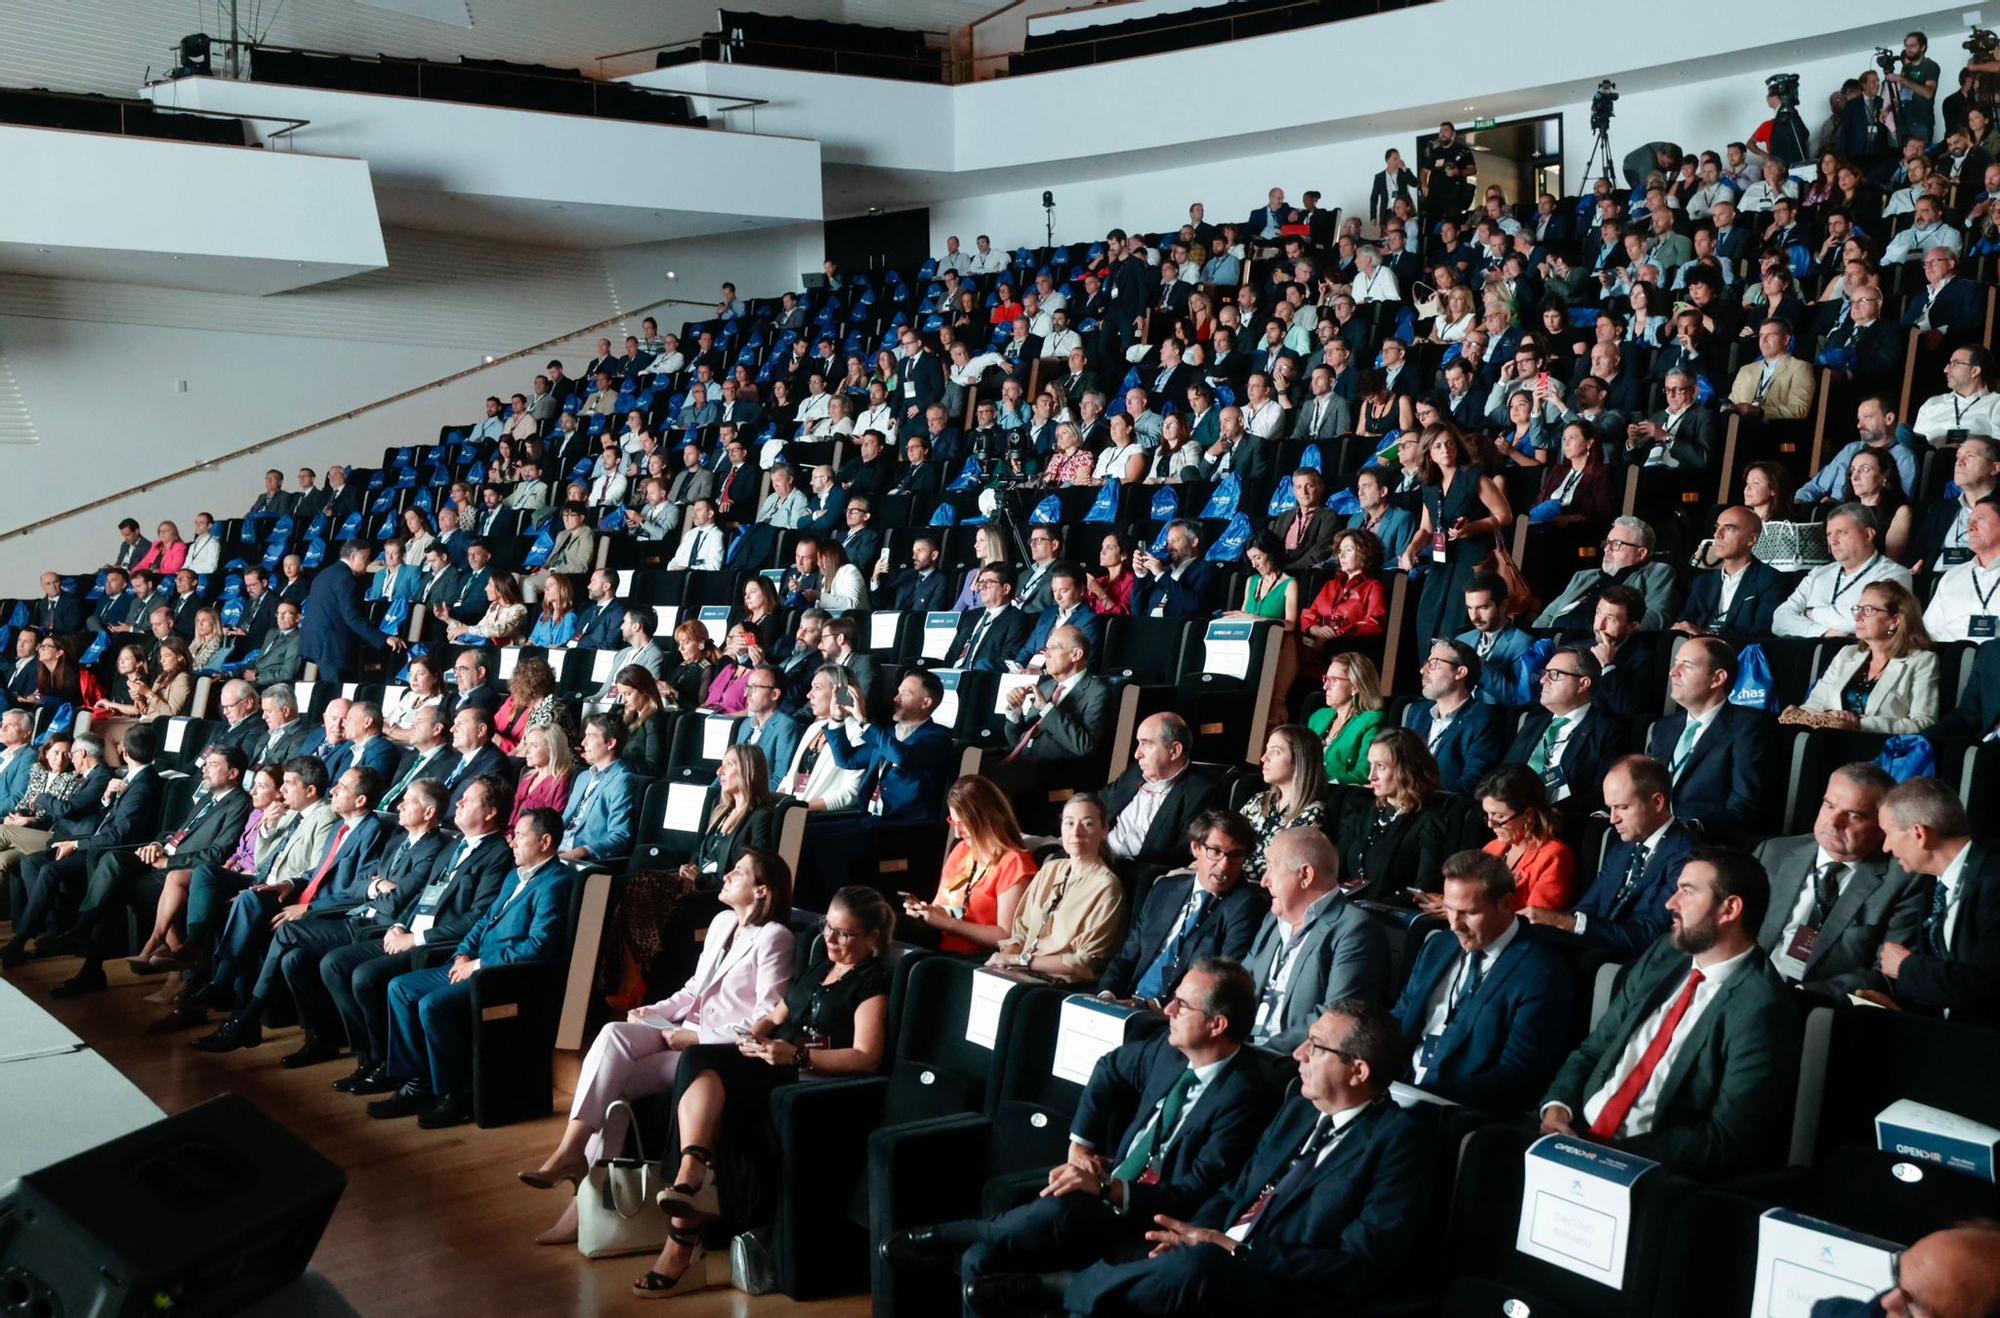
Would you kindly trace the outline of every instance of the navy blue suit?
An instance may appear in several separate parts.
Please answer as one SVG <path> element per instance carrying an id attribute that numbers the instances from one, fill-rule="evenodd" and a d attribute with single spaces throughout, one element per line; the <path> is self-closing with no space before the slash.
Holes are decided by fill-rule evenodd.
<path id="1" fill-rule="evenodd" d="M 900 740 L 891 729 L 868 725 L 861 747 L 851 746 L 845 734 L 830 736 L 827 745 L 841 769 L 867 769 L 870 785 L 865 792 L 881 792 L 881 821 L 888 822 L 931 820 L 941 817 L 944 794 L 957 768 L 951 735 L 942 725 L 928 719 Z"/>
<path id="2" fill-rule="evenodd" d="M 1780 573 L 1754 557 L 1747 567 L 1727 613 L 1720 609 L 1722 578 L 1719 570 L 1703 572 L 1696 577 L 1690 587 L 1682 618 L 1699 627 L 1713 631 L 1736 648 L 1770 634 L 1775 611 L 1785 595 Z"/>
<path id="3" fill-rule="evenodd" d="M 1677 819 L 1670 824 L 1658 845 L 1648 856 L 1641 878 L 1631 891 L 1619 896 L 1636 845 L 1615 839 L 1607 850 L 1600 873 L 1574 909 L 1576 914 L 1586 917 L 1583 938 L 1607 946 L 1626 958 L 1635 957 L 1667 930 L 1671 920 L 1664 904 L 1673 893 L 1681 869 L 1691 856 L 1696 840 L 1693 831 Z"/>
<path id="4" fill-rule="evenodd" d="M 273 934 L 271 920 L 289 895 L 245 889 L 233 897 L 216 946 L 212 983 L 232 989 L 240 1006 L 265 1002 L 279 972 L 276 958 L 267 957 Z M 339 915 L 362 900 L 384 832 L 379 817 L 370 811 L 348 827 L 347 836 L 333 835 L 340 840 L 336 861 L 313 897 L 306 920 Z M 303 875 L 295 890 L 302 900 L 313 878 Z M 316 874 L 327 856 L 324 852 L 312 871 Z"/>
<path id="5" fill-rule="evenodd" d="M 1212 600 L 1215 570 L 1205 559 L 1196 559 L 1188 565 L 1178 581 L 1169 573 L 1158 576 L 1140 575 L 1135 582 L 1131 607 L 1134 617 L 1152 616 L 1156 605 L 1162 605 L 1162 617 L 1206 617 L 1214 608 Z"/>
<path id="6" fill-rule="evenodd" d="M 1433 752 L 1439 767 L 1443 791 L 1469 794 L 1487 771 L 1499 763 L 1506 744 L 1507 729 L 1496 707 L 1475 699 L 1462 704 L 1442 735 Z M 1406 719 L 1407 728 L 1428 742 L 1433 723 L 1433 702 L 1423 701 L 1411 706 Z"/>
<path id="7" fill-rule="evenodd" d="M 323 569 L 309 590 L 300 627 L 300 653 L 305 659 L 318 665 L 318 681 L 342 681 L 355 671 L 357 644 L 372 649 L 381 645 L 383 636 L 359 609 L 361 583 L 357 575 L 342 562 Z"/>
<path id="8" fill-rule="evenodd" d="M 1625 753 L 1630 732 L 1627 724 L 1598 701 L 1588 707 L 1580 723 L 1570 729 L 1557 761 L 1567 793 L 1557 804 L 1567 810 L 1587 812 L 1602 808 L 1602 780 L 1612 764 Z M 1502 761 L 1511 764 L 1529 764 L 1553 719 L 1547 709 L 1536 706 L 1526 712 Z"/>
<path id="9" fill-rule="evenodd" d="M 1726 703 L 1715 712 L 1712 724 L 1703 732 L 1674 781 L 1673 803 L 1676 816 L 1700 826 L 1709 839 L 1725 841 L 1749 831 L 1769 813 L 1763 794 L 1767 785 L 1775 788 L 1783 782 L 1782 774 L 1773 770 L 1772 720 L 1760 711 Z M 1646 752 L 1671 768 L 1675 751 L 1688 721 L 1684 709 L 1655 723 Z"/>
<path id="10" fill-rule="evenodd" d="M 1245 1241 L 1233 1255 L 1212 1244 L 1176 1249 L 1156 1259 L 1094 1265 L 1078 1274 L 1065 1293 L 1064 1306 L 1072 1314 L 1210 1314 L 1257 1309 L 1274 1314 L 1316 1312 L 1332 1295 L 1351 1305 L 1376 1295 L 1397 1280 L 1420 1238 L 1408 1228 L 1422 1216 L 1431 1181 L 1432 1143 L 1423 1128 L 1384 1097 L 1356 1114 L 1337 1142 L 1298 1182 L 1268 1202 Z M 1236 1177 L 1190 1218 L 1194 1226 L 1226 1230 L 1271 1186 L 1283 1179 L 1322 1115 L 1311 1102 L 1296 1096 L 1282 1109 Z"/>
<path id="11" fill-rule="evenodd" d="M 1036 616 L 1036 622 L 1026 639 L 1010 657 L 1017 663 L 1025 666 L 1043 647 L 1057 624 L 1059 610 L 1050 606 Z M 1064 625 L 1073 627 L 1083 634 L 1087 650 L 1087 664 L 1094 666 L 1101 640 L 1101 623 L 1095 611 L 1086 604 L 1076 607 Z"/>
<path id="12" fill-rule="evenodd" d="M 393 783 L 395 770 L 401 753 L 400 747 L 386 737 L 378 735 L 369 738 L 365 746 L 352 742 L 344 743 L 348 748 L 347 760 L 341 771 L 351 768 L 364 767 L 374 771 L 386 786 Z"/>
<path id="13" fill-rule="evenodd" d="M 1929 323 L 1933 329 L 1943 333 L 1948 343 L 1958 345 L 1977 335 L 1984 323 L 1984 297 L 1979 285 L 1966 278 L 1954 278 L 1941 289 L 1929 306 Z M 1904 327 L 1914 327 L 1925 310 L 1928 287 L 1919 287 L 1910 295 L 1902 317 Z"/>
<path id="14" fill-rule="evenodd" d="M 1422 1089 L 1467 1106 L 1504 1116 L 1524 1111 L 1546 1088 L 1567 1055 L 1573 985 L 1565 963 L 1523 923 L 1517 920 L 1517 932 L 1480 980 L 1474 992 L 1462 1000 L 1442 1032 L 1420 1083 Z M 1436 992 L 1459 973 L 1465 955 L 1456 938 L 1442 931 L 1426 940 L 1394 1012 L 1413 1051 L 1421 1047 Z"/>
<path id="15" fill-rule="evenodd" d="M 602 605 L 590 603 L 578 610 L 579 624 L 573 643 L 579 649 L 603 649 L 616 650 L 624 646 L 620 631 L 626 611 L 623 605 L 615 601 Z"/>
<path id="16" fill-rule="evenodd" d="M 1184 920 L 1184 911 L 1196 878 L 1190 872 L 1161 878 L 1153 884 L 1118 953 L 1107 964 L 1096 987 L 1120 997 L 1131 996 Z M 1219 898 L 1212 898 L 1191 934 L 1182 940 L 1164 974 L 1158 996 L 1170 996 L 1188 967 L 1202 957 L 1225 956 L 1241 962 L 1247 954 L 1270 907 L 1261 886 L 1246 881 Z"/>

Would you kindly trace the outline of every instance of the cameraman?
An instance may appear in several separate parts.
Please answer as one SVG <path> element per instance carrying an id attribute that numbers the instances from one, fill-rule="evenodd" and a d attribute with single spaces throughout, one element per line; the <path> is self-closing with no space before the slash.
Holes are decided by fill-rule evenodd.
<path id="1" fill-rule="evenodd" d="M 1904 140 L 1915 138 L 1929 145 L 1935 133 L 1935 109 L 1941 71 L 1938 64 L 1929 58 L 1927 36 L 1919 31 L 1906 35 L 1901 61 L 1891 58 L 1877 61 L 1883 65 L 1885 80 L 1894 91 L 1898 132 Z"/>

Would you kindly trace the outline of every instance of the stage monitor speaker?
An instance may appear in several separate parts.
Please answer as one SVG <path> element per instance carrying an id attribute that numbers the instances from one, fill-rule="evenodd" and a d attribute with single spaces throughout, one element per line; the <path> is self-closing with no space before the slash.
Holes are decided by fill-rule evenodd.
<path id="1" fill-rule="evenodd" d="M 231 1313 L 277 1290 L 303 1273 L 346 1185 L 345 1173 L 240 1096 L 227 1095 L 21 1177 L 0 1198 L 0 1318 L 100 1318 Z"/>

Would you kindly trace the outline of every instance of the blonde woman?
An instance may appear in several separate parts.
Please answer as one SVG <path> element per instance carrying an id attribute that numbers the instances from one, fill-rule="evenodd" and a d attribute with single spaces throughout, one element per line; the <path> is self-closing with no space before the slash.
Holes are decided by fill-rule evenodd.
<path id="1" fill-rule="evenodd" d="M 1012 927 L 987 962 L 988 966 L 1020 969 L 1061 982 L 1093 983 L 1117 946 L 1124 920 L 1125 893 L 1104 849 L 1110 826 L 1101 800 L 1085 792 L 1069 799 L 1064 808 L 1061 825 L 1063 856 L 1045 863 L 1017 902 Z"/>
<path id="2" fill-rule="evenodd" d="M 521 747 L 525 767 L 514 795 L 514 806 L 507 826 L 511 837 L 514 825 L 528 809 L 547 808 L 562 812 L 567 806 L 576 768 L 568 737 L 561 726 L 552 723 L 530 727 L 522 738 Z"/>
<path id="3" fill-rule="evenodd" d="M 1382 722 L 1383 700 L 1377 668 L 1368 656 L 1351 651 L 1333 654 L 1323 679 L 1324 707 L 1311 714 L 1306 725 L 1323 747 L 1324 772 L 1329 783 L 1346 786 L 1366 786 L 1369 781 L 1368 748 Z"/>
<path id="4" fill-rule="evenodd" d="M 936 894 L 929 902 L 908 893 L 903 897 L 904 915 L 940 931 L 940 949 L 948 953 L 988 953 L 1002 942 L 1012 928 L 1019 897 L 1037 870 L 1008 797 L 987 778 L 971 775 L 959 778 L 946 795 L 947 819 L 959 840 L 945 859 Z"/>
<path id="5" fill-rule="evenodd" d="M 1938 720 L 1939 686 L 1936 658 L 1918 603 L 1907 588 L 1895 581 L 1877 581 L 1864 588 L 1854 610 L 1856 643 L 1837 652 L 1801 707 L 1787 710 L 1782 720 L 1890 735 L 1923 733 Z M 1800 719 L 1799 712 L 1820 717 Z"/>
<path id="6" fill-rule="evenodd" d="M 1248 799 L 1241 812 L 1256 832 L 1257 843 L 1245 863 L 1244 877 L 1251 882 L 1260 882 L 1265 868 L 1267 849 L 1272 838 L 1283 829 L 1295 827 L 1323 828 L 1327 814 L 1328 785 L 1319 740 L 1306 728 L 1294 724 L 1274 728 L 1268 733 L 1260 764 L 1265 790 Z"/>
<path id="7" fill-rule="evenodd" d="M 1428 341 L 1439 344 L 1461 342 L 1468 331 L 1477 323 L 1478 315 L 1471 291 L 1463 285 L 1456 285 L 1445 292 L 1442 312 L 1433 320 Z"/>
<path id="8" fill-rule="evenodd" d="M 193 638 L 188 647 L 191 666 L 197 672 L 208 671 L 227 651 L 231 642 L 222 630 L 217 609 L 205 606 L 197 611 Z"/>

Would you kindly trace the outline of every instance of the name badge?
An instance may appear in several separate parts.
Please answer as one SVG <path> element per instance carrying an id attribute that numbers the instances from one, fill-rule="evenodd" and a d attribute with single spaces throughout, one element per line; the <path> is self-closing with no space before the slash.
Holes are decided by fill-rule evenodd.
<path id="1" fill-rule="evenodd" d="M 1569 793 L 1564 772 L 1560 764 L 1552 763 L 1543 771 L 1542 778 L 1552 803 L 1566 798 Z"/>
<path id="2" fill-rule="evenodd" d="M 414 917 L 409 927 L 412 934 L 422 936 L 435 924 L 435 916 L 428 914 L 422 914 Z"/>
<path id="3" fill-rule="evenodd" d="M 914 379 L 904 381 L 903 388 L 904 396 L 909 399 L 915 399 L 917 391 Z"/>
<path id="4" fill-rule="evenodd" d="M 1161 617 L 1165 615 L 1166 601 L 1163 595 L 1155 600 L 1150 611 L 1150 616 L 1155 617 Z"/>
<path id="5" fill-rule="evenodd" d="M 1421 1075 L 1428 1076 L 1435 1068 L 1435 1062 L 1442 1035 L 1431 1034 L 1425 1036 L 1422 1041 L 1419 1068 Z"/>
<path id="6" fill-rule="evenodd" d="M 1973 615 L 1969 620 L 1968 637 L 1975 640 L 1993 639 L 1996 635 L 1996 614 Z"/>
<path id="7" fill-rule="evenodd" d="M 1806 925 L 1801 926 L 1786 949 L 1785 955 L 1804 965 L 1810 961 L 1819 933 L 1817 928 Z"/>
<path id="8" fill-rule="evenodd" d="M 1434 563 L 1443 564 L 1447 562 L 1448 556 L 1448 543 L 1446 535 L 1443 531 L 1434 531 L 1431 541 L 1431 558 Z"/>
<path id="9" fill-rule="evenodd" d="M 1963 564 L 1971 559 L 1971 551 L 1966 547 L 1947 547 L 1942 551 L 1941 558 L 1942 563 L 1947 567 Z"/>

